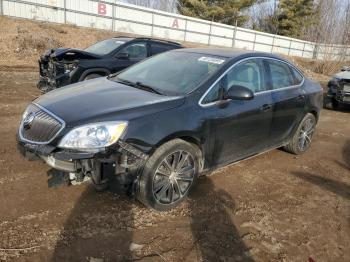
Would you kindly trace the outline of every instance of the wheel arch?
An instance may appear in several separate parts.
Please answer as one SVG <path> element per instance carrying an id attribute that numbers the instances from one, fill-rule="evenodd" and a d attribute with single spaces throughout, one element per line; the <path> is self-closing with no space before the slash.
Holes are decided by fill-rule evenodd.
<path id="1" fill-rule="evenodd" d="M 112 73 L 107 69 L 105 68 L 92 68 L 90 69 L 85 70 L 81 76 L 80 75 L 79 81 L 83 81 L 87 75 L 88 76 L 90 74 L 100 74 L 106 76 Z"/>
<path id="2" fill-rule="evenodd" d="M 307 113 L 311 113 L 315 118 L 317 123 L 319 119 L 319 115 L 320 111 L 315 108 L 310 109 Z"/>
<path id="3" fill-rule="evenodd" d="M 152 155 L 156 150 L 158 148 L 165 143 L 175 139 L 180 139 L 185 141 L 193 145 L 198 149 L 201 156 L 200 162 L 201 166 L 201 170 L 203 169 L 205 156 L 204 147 L 202 140 L 198 134 L 191 132 L 178 132 L 180 133 L 175 133 L 168 136 L 159 141 L 157 144 L 153 146 L 148 155 Z"/>

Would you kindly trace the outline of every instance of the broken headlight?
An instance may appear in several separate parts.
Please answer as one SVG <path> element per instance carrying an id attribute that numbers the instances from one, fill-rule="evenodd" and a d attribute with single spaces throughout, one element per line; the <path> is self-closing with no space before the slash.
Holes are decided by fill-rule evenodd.
<path id="1" fill-rule="evenodd" d="M 117 142 L 119 138 L 123 135 L 127 126 L 127 122 L 121 121 L 114 121 L 112 122 L 105 122 L 89 124 L 77 127 L 72 130 L 66 134 L 60 142 L 58 146 L 59 148 L 74 149 L 83 151 L 94 152 L 99 151 Z"/>

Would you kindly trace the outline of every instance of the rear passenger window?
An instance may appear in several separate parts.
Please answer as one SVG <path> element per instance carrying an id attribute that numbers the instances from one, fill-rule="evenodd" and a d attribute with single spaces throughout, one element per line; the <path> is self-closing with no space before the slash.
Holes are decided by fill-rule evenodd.
<path id="1" fill-rule="evenodd" d="M 271 74 L 271 80 L 272 88 L 273 90 L 277 89 L 291 86 L 295 85 L 295 81 L 294 76 L 289 66 L 285 63 L 273 60 L 267 60 L 267 62 L 269 66 Z"/>
<path id="2" fill-rule="evenodd" d="M 158 43 L 153 43 L 152 41 L 151 46 L 151 54 L 153 55 L 167 51 L 171 49 L 168 45 L 166 45 Z"/>
<path id="3" fill-rule="evenodd" d="M 294 78 L 294 85 L 299 85 L 301 84 L 303 80 L 303 76 L 294 68 L 290 66 L 290 70 L 292 71 Z"/>

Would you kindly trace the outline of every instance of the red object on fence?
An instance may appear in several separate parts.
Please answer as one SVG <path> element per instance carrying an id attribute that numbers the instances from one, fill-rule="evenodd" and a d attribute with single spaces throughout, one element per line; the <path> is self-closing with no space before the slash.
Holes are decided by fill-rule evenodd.
<path id="1" fill-rule="evenodd" d="M 98 5 L 98 15 L 106 15 L 107 11 L 106 8 L 106 4 L 102 3 L 99 2 Z"/>
<path id="2" fill-rule="evenodd" d="M 178 20 L 179 19 L 175 18 L 172 24 L 172 27 L 175 28 L 179 28 L 178 21 Z"/>

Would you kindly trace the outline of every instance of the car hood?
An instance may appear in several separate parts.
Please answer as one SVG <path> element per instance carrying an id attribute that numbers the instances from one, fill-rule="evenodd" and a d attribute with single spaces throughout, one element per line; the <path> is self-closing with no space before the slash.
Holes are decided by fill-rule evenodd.
<path id="1" fill-rule="evenodd" d="M 343 71 L 341 72 L 340 72 L 334 75 L 333 77 L 339 78 L 342 79 L 350 79 L 350 72 L 348 71 Z"/>
<path id="2" fill-rule="evenodd" d="M 149 114 L 173 108 L 181 105 L 184 101 L 184 97 L 174 96 L 166 96 L 160 95 L 108 80 L 106 77 L 103 77 L 82 82 L 51 91 L 35 100 L 34 102 L 48 110 L 65 121 L 67 126 L 74 126 L 87 123 L 103 121 L 122 120 L 128 120 Z"/>
<path id="3" fill-rule="evenodd" d="M 64 60 L 84 59 L 99 59 L 100 57 L 99 55 L 95 54 L 82 50 L 78 49 L 66 48 L 55 48 L 57 49 L 52 49 L 48 50 L 41 56 L 41 60 L 45 60 L 49 58 L 50 57 L 54 59 L 59 60 L 66 59 Z"/>

